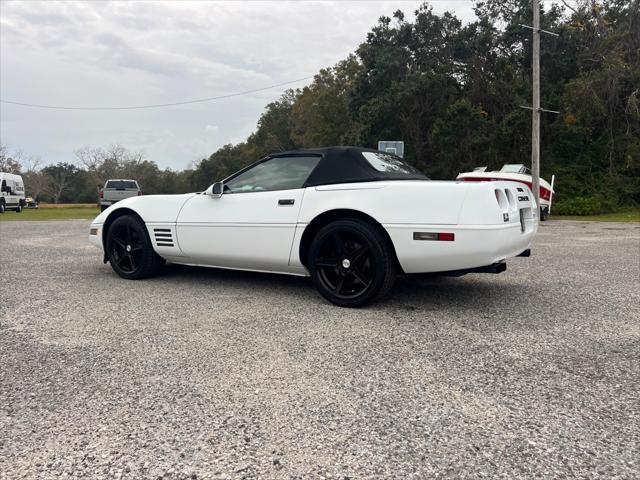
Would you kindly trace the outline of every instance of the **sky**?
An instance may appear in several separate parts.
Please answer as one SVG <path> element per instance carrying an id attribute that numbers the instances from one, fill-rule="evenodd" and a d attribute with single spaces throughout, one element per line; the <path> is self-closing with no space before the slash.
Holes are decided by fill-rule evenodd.
<path id="1" fill-rule="evenodd" d="M 410 20 L 420 1 L 231 1 L 45 2 L 30 1 L 0 2 L 0 99 L 42 105 L 82 107 L 116 107 L 178 102 L 249 91 L 312 76 L 320 69 L 334 65 L 358 47 L 379 17 L 401 9 Z M 75 161 L 74 151 L 85 146 L 96 147 L 117 143 L 143 154 L 163 168 L 183 169 L 208 156 L 223 145 L 243 141 L 253 130 L 266 104 L 277 99 L 286 88 L 300 88 L 310 83 L 310 79 L 258 92 L 209 102 L 154 109 L 93 111 L 40 109 L 0 103 L 0 142 L 12 151 L 20 150 L 28 156 L 39 157 L 43 164 Z M 473 20 L 472 1 L 443 0 L 431 2 L 436 12 L 453 11 L 464 22 Z"/>

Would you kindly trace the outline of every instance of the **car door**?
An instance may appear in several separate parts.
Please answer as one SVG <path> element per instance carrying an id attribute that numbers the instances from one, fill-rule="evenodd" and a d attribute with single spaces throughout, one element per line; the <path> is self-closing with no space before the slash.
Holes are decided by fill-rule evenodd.
<path id="1" fill-rule="evenodd" d="M 1 188 L 3 195 L 5 199 L 5 206 L 8 208 L 12 208 L 16 207 L 18 203 L 18 199 L 15 194 L 15 190 L 14 181 L 10 179 L 3 179 L 1 183 Z"/>
<path id="2" fill-rule="evenodd" d="M 303 198 L 305 181 L 320 160 L 320 155 L 274 157 L 258 163 L 226 180 L 223 194 L 218 197 L 204 193 L 195 196 L 186 203 L 179 215 L 176 226 L 178 242 L 183 253 L 194 263 L 231 268 L 270 271 L 291 272 L 299 267 L 289 267 L 289 258 L 299 212 Z"/>
<path id="3" fill-rule="evenodd" d="M 8 206 L 9 201 L 8 194 L 6 191 L 7 187 L 7 183 L 4 177 L 0 183 L 0 196 L 4 198 L 5 204 L 5 206 Z"/>

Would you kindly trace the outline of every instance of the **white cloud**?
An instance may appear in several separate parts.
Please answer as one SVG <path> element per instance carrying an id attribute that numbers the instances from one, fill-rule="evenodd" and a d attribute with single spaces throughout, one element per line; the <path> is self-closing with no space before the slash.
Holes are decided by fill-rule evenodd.
<path id="1" fill-rule="evenodd" d="M 54 105 L 89 106 L 117 106 L 165 103 L 241 92 L 312 75 L 323 67 L 331 66 L 356 49 L 380 15 L 390 15 L 399 8 L 409 15 L 420 5 L 419 1 L 281 2 L 162 2 L 83 2 L 3 2 L 0 14 L 0 94 L 3 99 Z M 41 157 L 47 162 L 72 161 L 74 149 L 87 145 L 97 146 L 118 142 L 130 148 L 142 150 L 162 167 L 182 168 L 193 161 L 207 156 L 220 146 L 242 140 L 252 131 L 265 105 L 279 96 L 286 86 L 249 95 L 207 103 L 161 109 L 124 111 L 75 111 L 41 110 L 0 104 L 0 136 L 3 143 Z M 464 21 L 473 17 L 470 2 L 435 2 L 435 11 L 453 10 Z"/>

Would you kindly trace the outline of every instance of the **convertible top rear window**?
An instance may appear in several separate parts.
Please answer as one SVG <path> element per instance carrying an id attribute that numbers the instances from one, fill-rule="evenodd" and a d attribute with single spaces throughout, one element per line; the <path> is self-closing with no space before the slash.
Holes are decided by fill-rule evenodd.
<path id="1" fill-rule="evenodd" d="M 412 174 L 420 174 L 420 172 L 415 168 L 403 162 L 398 156 L 389 153 L 378 151 L 380 152 L 363 151 L 362 154 L 372 167 L 381 172 L 401 173 Z"/>

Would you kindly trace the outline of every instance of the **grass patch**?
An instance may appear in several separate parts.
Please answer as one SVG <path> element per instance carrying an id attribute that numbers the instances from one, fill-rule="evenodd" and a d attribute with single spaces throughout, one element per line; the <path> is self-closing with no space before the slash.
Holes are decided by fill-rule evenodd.
<path id="1" fill-rule="evenodd" d="M 24 209 L 20 214 L 10 210 L 0 215 L 0 222 L 17 221 L 59 220 L 80 219 L 93 219 L 100 213 L 100 209 L 95 206 L 88 207 L 86 206 L 75 206 L 67 208 L 52 208 Z"/>
<path id="2" fill-rule="evenodd" d="M 85 204 L 81 203 L 71 204 L 56 204 L 44 203 L 40 202 L 39 205 L 39 209 L 58 209 L 81 208 L 96 208 L 96 203 Z"/>
<path id="3" fill-rule="evenodd" d="M 633 207 L 635 208 L 625 209 L 619 212 L 587 216 L 561 216 L 553 215 L 553 209 L 550 219 L 553 220 L 567 220 L 590 221 L 613 222 L 640 222 L 640 207 Z"/>

